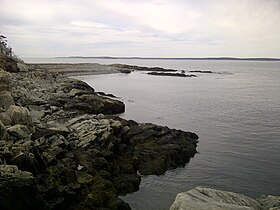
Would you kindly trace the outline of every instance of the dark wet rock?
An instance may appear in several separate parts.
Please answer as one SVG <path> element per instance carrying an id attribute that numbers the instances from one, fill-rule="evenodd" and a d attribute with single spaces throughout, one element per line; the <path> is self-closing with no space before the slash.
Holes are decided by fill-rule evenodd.
<path id="1" fill-rule="evenodd" d="M 161 76 L 168 76 L 183 77 L 196 77 L 196 75 L 190 74 L 191 75 L 187 75 L 184 73 L 173 73 L 157 72 L 149 72 L 146 74 L 150 75 Z"/>
<path id="2" fill-rule="evenodd" d="M 20 170 L 25 171 L 31 172 L 33 174 L 38 174 L 40 166 L 37 164 L 39 164 L 35 158 L 33 153 L 22 153 L 21 151 L 21 153 L 12 158 L 9 162 L 9 164 L 16 165 Z"/>
<path id="3" fill-rule="evenodd" d="M 19 170 L 17 166 L 11 165 L 0 165 L 0 178 L 1 176 L 0 185 L 0 209 L 7 210 L 28 210 L 45 209 L 45 204 L 41 199 L 36 189 L 35 184 L 35 180 L 31 173 L 29 172 Z"/>
<path id="4" fill-rule="evenodd" d="M 198 137 L 194 133 L 186 132 L 181 131 L 151 124 L 141 124 L 138 126 L 132 127 L 130 131 L 124 136 L 125 139 L 129 139 L 130 144 L 134 146 L 135 150 L 134 155 L 140 173 L 144 175 L 153 174 L 163 174 L 167 170 L 179 166 L 184 166 L 185 163 L 189 161 L 189 159 L 195 155 L 196 151 L 196 145 Z"/>
<path id="5" fill-rule="evenodd" d="M 123 102 L 116 100 L 111 99 L 106 97 L 102 97 L 94 94 L 95 95 L 90 94 L 92 95 L 84 95 L 80 96 L 76 102 L 78 102 L 78 103 L 77 107 L 73 102 L 71 102 L 65 105 L 66 109 L 77 109 L 81 111 L 82 113 L 99 114 L 97 113 L 112 114 L 123 113 L 125 110 L 125 106 Z"/>
<path id="6" fill-rule="evenodd" d="M 167 69 L 159 67 L 151 67 L 137 66 L 133 65 L 119 64 L 112 64 L 111 66 L 118 68 L 119 68 L 120 71 L 126 69 L 130 70 L 145 71 L 152 71 L 169 72 L 174 72 L 178 70 L 171 69 Z"/>
<path id="7" fill-rule="evenodd" d="M 119 195 L 124 195 L 128 193 L 132 193 L 139 190 L 139 186 L 141 181 L 141 177 L 139 175 L 131 174 L 124 174 L 124 175 L 114 178 L 113 182 L 114 186 L 116 189 Z"/>
<path id="8" fill-rule="evenodd" d="M 118 98 L 114 95 L 113 94 L 109 94 L 102 92 L 98 91 L 100 92 L 96 92 L 97 94 L 101 96 L 105 96 L 113 98 Z"/>
<path id="9" fill-rule="evenodd" d="M 207 70 L 192 70 L 188 72 L 195 73 L 210 73 L 210 74 L 214 72 Z"/>
<path id="10" fill-rule="evenodd" d="M 131 70 L 127 69 L 120 69 L 121 74 L 122 73 L 126 73 L 127 74 L 131 73 Z"/>

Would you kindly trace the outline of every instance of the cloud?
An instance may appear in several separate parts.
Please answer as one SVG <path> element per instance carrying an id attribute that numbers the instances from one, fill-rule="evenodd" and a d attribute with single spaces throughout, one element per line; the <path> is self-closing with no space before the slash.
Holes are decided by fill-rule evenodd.
<path id="1" fill-rule="evenodd" d="M 9 42 L 18 54 L 23 57 L 28 56 L 51 56 L 76 55 L 95 56 L 102 55 L 125 56 L 166 56 L 170 57 L 219 56 L 254 57 L 280 57 L 280 28 L 276 27 L 280 19 L 280 3 L 276 0 L 214 0 L 210 1 L 204 0 L 192 0 L 188 1 L 182 0 L 111 0 L 101 1 L 83 0 L 79 1 L 73 0 L 0 0 L 0 31 L 8 37 Z"/>

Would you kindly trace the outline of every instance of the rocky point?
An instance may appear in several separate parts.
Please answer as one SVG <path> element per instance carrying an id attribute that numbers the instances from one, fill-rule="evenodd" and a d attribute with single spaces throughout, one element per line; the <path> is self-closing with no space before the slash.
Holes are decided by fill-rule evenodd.
<path id="1" fill-rule="evenodd" d="M 0 82 L 0 176 L 0 209 L 6 210 L 29 209 L 82 209 L 86 210 L 95 209 L 130 209 L 129 205 L 117 197 L 138 190 L 142 175 L 154 174 L 159 175 L 169 169 L 184 165 L 195 155 L 198 136 L 192 133 L 152 124 L 140 124 L 131 120 L 126 120 L 114 115 L 125 111 L 125 105 L 120 101 L 108 96 L 96 93 L 94 89 L 85 83 L 41 68 L 31 68 L 24 65 L 24 70 L 17 73 L 9 73 L 1 71 Z"/>

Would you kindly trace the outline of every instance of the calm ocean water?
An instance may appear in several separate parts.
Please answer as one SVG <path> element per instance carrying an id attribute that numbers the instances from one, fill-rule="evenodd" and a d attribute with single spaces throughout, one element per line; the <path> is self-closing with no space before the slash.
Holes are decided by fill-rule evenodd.
<path id="1" fill-rule="evenodd" d="M 121 117 L 142 122 L 151 122 L 175 128 L 194 132 L 199 135 L 198 153 L 185 167 L 172 170 L 161 176 L 147 176 L 143 177 L 139 191 L 122 198 L 135 210 L 155 209 L 160 210 L 167 210 L 174 200 L 177 193 L 188 190 L 198 185 L 242 193 L 254 197 L 264 194 L 280 195 L 280 62 L 232 61 L 199 61 L 145 60 L 99 60 L 95 59 L 90 62 L 107 63 L 121 63 L 189 70 L 212 70 L 214 74 L 197 74 L 198 78 L 185 78 L 153 76 L 138 72 L 127 74 L 119 74 L 79 77 L 99 91 L 110 93 L 120 97 L 126 105 L 126 111 Z"/>

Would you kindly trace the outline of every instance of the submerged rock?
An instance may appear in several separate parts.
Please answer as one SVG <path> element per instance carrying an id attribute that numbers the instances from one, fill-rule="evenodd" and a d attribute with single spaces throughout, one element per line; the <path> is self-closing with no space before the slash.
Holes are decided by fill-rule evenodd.
<path id="1" fill-rule="evenodd" d="M 167 69 L 159 67 L 153 67 L 137 66 L 133 65 L 119 64 L 112 64 L 111 66 L 118 68 L 119 68 L 120 71 L 129 70 L 146 71 L 150 71 L 167 72 L 174 72 L 178 70 L 171 69 Z"/>

